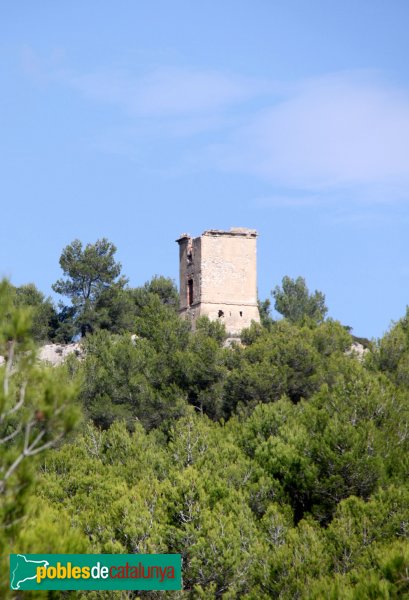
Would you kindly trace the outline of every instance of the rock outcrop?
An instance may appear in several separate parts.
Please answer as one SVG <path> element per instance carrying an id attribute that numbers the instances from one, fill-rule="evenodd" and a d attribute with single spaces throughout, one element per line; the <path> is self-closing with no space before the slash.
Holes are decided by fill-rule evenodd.
<path id="1" fill-rule="evenodd" d="M 68 344 L 48 344 L 41 347 L 38 354 L 39 359 L 52 365 L 55 366 L 62 364 L 67 357 L 69 355 L 74 353 L 77 356 L 81 356 L 83 352 L 81 345 L 78 343 L 72 343 Z"/>

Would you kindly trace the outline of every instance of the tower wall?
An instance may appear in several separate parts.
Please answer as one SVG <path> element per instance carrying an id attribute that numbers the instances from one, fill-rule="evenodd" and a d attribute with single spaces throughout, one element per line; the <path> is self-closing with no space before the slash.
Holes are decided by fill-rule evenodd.
<path id="1" fill-rule="evenodd" d="M 229 231 L 213 230 L 205 231 L 201 236 L 193 239 L 185 233 L 178 239 L 180 262 L 180 313 L 194 322 L 199 316 L 206 315 L 212 320 L 221 320 L 230 334 L 238 334 L 244 328 L 249 326 L 252 320 L 259 322 L 259 313 L 257 303 L 256 245 L 257 233 L 253 230 L 242 228 L 234 228 Z"/>

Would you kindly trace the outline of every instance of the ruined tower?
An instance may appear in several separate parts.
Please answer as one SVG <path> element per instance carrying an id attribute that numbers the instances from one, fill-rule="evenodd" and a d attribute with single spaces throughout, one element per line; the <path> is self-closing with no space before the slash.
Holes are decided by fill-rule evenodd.
<path id="1" fill-rule="evenodd" d="M 186 318 L 191 318 L 193 325 L 199 316 L 207 315 L 211 320 L 221 320 L 225 325 L 229 334 L 238 334 L 244 328 L 249 326 L 252 320 L 260 322 L 257 301 L 256 255 L 256 245 L 257 231 L 245 228 L 233 228 L 229 231 L 217 230 L 207 230 L 200 237 L 192 238 L 187 234 L 182 234 L 177 241 L 179 245 L 180 267 L 180 313 Z"/>

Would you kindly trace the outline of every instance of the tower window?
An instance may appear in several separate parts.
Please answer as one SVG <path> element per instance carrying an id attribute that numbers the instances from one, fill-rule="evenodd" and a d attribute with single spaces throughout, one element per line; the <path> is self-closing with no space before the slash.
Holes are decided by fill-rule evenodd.
<path id="1" fill-rule="evenodd" d="M 220 318 L 224 316 L 224 312 L 221 310 L 219 310 L 218 313 L 218 317 Z"/>
<path id="2" fill-rule="evenodd" d="M 188 298 L 188 304 L 190 307 L 193 303 L 193 279 L 189 279 L 188 282 L 187 294 Z"/>
<path id="3" fill-rule="evenodd" d="M 240 312 L 240 317 L 244 316 L 243 315 L 243 313 L 241 310 Z"/>

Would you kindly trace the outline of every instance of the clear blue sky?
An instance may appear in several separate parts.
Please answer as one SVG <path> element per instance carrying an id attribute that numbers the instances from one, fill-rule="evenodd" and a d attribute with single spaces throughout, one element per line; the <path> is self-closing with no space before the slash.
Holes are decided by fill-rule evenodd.
<path id="1" fill-rule="evenodd" d="M 183 1 L 178 0 L 62 1 L 3 0 L 0 9 L 0 199 L 0 274 L 9 276 L 16 285 L 32 281 L 48 295 L 52 284 L 60 275 L 58 260 L 63 247 L 76 238 L 89 243 L 105 235 L 118 246 L 118 256 L 131 285 L 140 285 L 157 273 L 178 279 L 177 235 L 186 231 L 196 235 L 209 228 L 254 227 L 259 231 L 258 258 L 259 295 L 263 300 L 284 275 L 305 277 L 310 288 L 324 291 L 331 316 L 353 327 L 356 334 L 376 338 L 404 313 L 409 300 L 409 3 L 405 1 L 350 0 L 328 1 L 263 0 Z"/>

